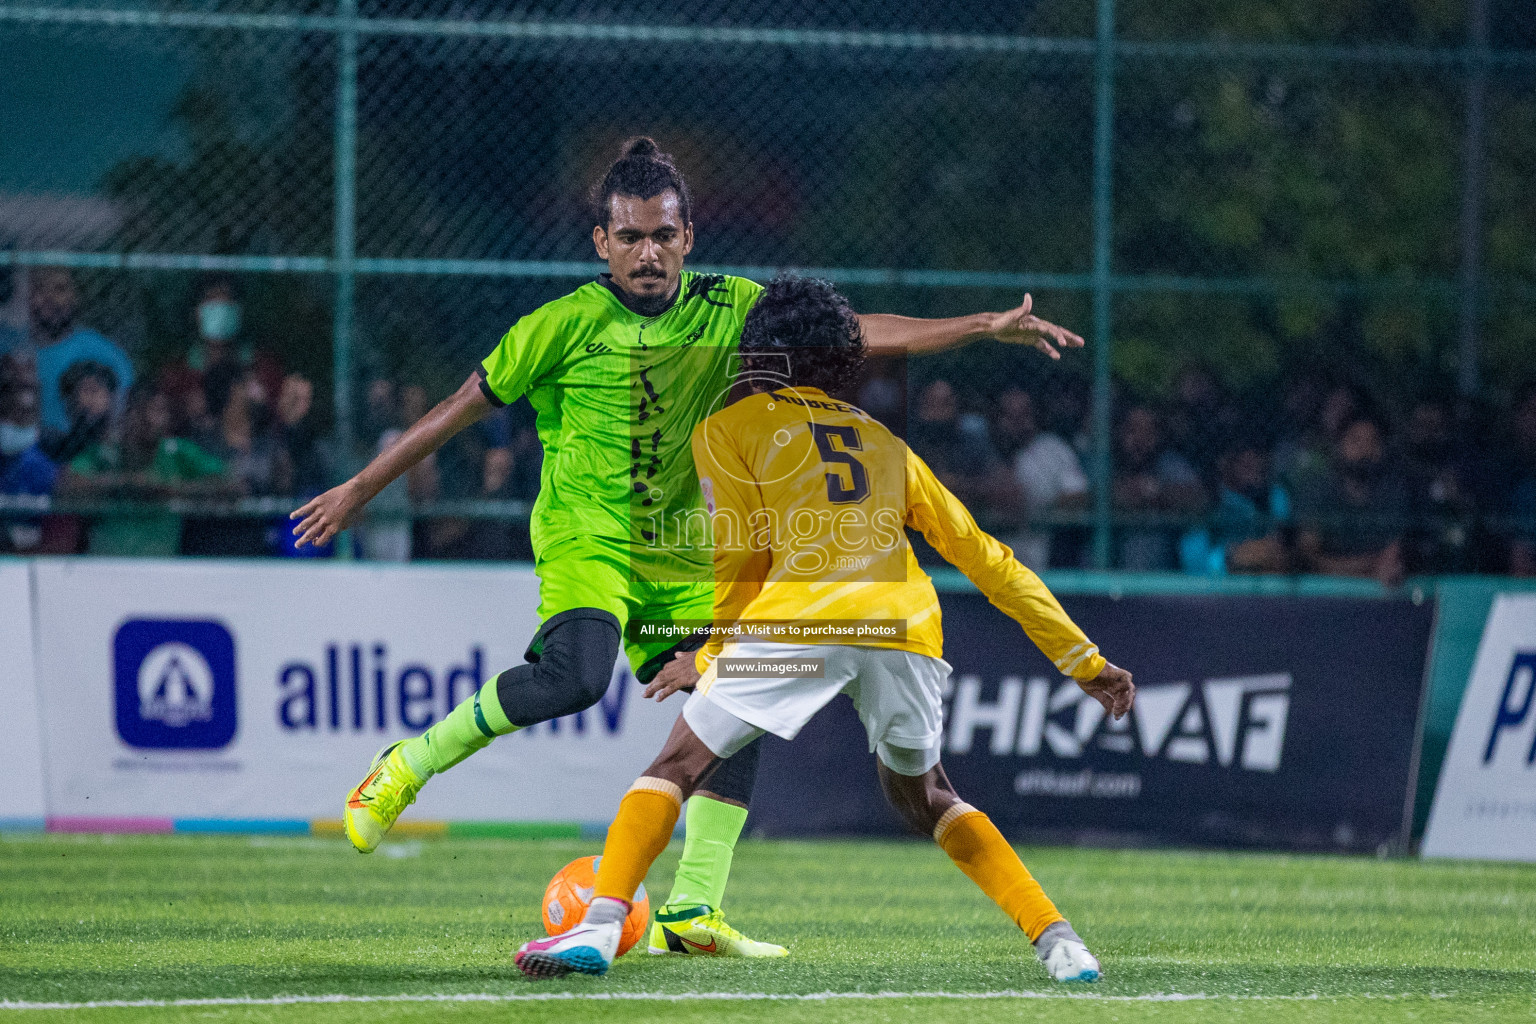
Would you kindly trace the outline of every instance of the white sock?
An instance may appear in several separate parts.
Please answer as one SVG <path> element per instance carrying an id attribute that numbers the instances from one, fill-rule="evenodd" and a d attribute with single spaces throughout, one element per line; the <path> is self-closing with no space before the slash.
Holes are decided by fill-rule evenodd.
<path id="1" fill-rule="evenodd" d="M 1043 963 L 1057 944 L 1064 941 L 1074 941 L 1082 945 L 1084 943 L 1067 920 L 1062 920 L 1053 923 L 1044 930 L 1034 943 L 1039 958 Z"/>
<path id="2" fill-rule="evenodd" d="M 593 900 L 584 919 L 583 923 L 595 925 L 617 923 L 624 921 L 629 913 L 630 905 L 621 900 L 607 897 L 598 897 Z"/>

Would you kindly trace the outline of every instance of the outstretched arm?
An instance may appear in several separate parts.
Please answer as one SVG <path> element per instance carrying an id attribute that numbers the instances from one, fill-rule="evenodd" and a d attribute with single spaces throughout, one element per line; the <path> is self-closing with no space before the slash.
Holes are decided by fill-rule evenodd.
<path id="1" fill-rule="evenodd" d="M 353 478 L 318 496 L 290 515 L 290 519 L 300 520 L 292 532 L 298 537 L 296 548 L 308 544 L 323 545 L 351 524 L 364 505 L 395 479 L 440 447 L 461 430 L 480 420 L 491 411 L 492 405 L 482 391 L 479 374 L 472 374 L 454 394 L 441 402 L 408 429 Z"/>
<path id="2" fill-rule="evenodd" d="M 1012 551 L 978 527 L 967 509 L 938 481 L 918 456 L 907 451 L 908 525 L 921 531 L 945 559 L 962 571 L 993 604 L 1020 624 L 1039 649 L 1065 674 L 1071 677 L 1117 719 L 1132 708 L 1135 690 L 1131 674 L 1107 662 L 1036 575 L 1012 557 Z"/>
<path id="3" fill-rule="evenodd" d="M 979 313 L 944 319 L 922 319 L 889 314 L 864 314 L 859 317 L 868 347 L 873 351 L 897 350 L 912 354 L 920 354 L 940 351 L 990 337 L 1005 343 L 1032 345 L 1055 360 L 1061 358 L 1059 349 L 1081 347 L 1085 342 L 1077 334 L 1032 315 L 1032 297 L 1026 294 L 1020 306 L 1002 313 Z"/>

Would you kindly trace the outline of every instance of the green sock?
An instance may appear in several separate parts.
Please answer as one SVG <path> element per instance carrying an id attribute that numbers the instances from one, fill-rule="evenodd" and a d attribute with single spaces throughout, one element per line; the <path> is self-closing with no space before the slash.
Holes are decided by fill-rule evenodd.
<path id="1" fill-rule="evenodd" d="M 494 677 L 469 698 L 459 704 L 443 720 L 432 726 L 420 736 L 406 742 L 401 754 L 413 770 L 424 779 L 452 767 L 472 754 L 488 745 L 495 736 L 514 732 L 519 728 L 510 722 L 501 707 L 496 694 L 496 681 Z"/>
<path id="2" fill-rule="evenodd" d="M 687 802 L 685 844 L 675 875 L 674 886 L 665 906 L 673 907 L 703 904 L 719 910 L 730 872 L 734 849 L 747 817 L 746 808 L 696 795 Z"/>

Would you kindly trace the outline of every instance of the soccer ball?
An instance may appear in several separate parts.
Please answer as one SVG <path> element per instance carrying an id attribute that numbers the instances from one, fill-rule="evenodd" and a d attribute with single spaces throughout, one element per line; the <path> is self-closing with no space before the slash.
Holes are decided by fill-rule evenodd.
<path id="1" fill-rule="evenodd" d="M 576 859 L 559 870 L 548 884 L 542 902 L 543 920 L 547 933 L 552 936 L 564 933 L 584 920 L 593 897 L 600 856 L 589 856 Z M 650 913 L 649 899 L 643 883 L 635 893 L 629 913 L 625 920 L 616 956 L 621 956 L 638 943 L 647 930 Z"/>

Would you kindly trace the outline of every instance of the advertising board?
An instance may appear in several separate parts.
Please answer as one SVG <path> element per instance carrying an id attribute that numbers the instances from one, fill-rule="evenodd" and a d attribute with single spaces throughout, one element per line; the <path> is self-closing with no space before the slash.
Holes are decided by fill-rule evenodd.
<path id="1" fill-rule="evenodd" d="M 201 818 L 262 821 L 340 818 L 345 797 L 384 743 L 421 732 L 495 674 L 522 661 L 537 624 L 537 580 L 531 569 L 305 565 L 60 559 L 35 562 L 40 687 L 45 734 L 49 818 Z M 604 700 L 587 712 L 505 736 L 424 789 L 408 820 L 605 821 L 628 786 L 660 748 L 677 710 L 642 700 L 634 677 L 621 660 Z"/>
<path id="2" fill-rule="evenodd" d="M 1499 595 L 1492 605 L 1442 769 L 1421 850 L 1423 856 L 1536 861 L 1536 595 Z"/>
<path id="3" fill-rule="evenodd" d="M 1016 625 L 976 594 L 946 594 L 942 598 L 946 658 L 954 667 L 946 702 L 945 767 L 961 797 L 987 811 L 1009 836 L 1047 840 L 1363 851 L 1395 848 L 1402 842 L 1410 766 L 1433 608 L 1405 601 L 1266 597 L 1065 597 L 1062 603 L 1108 658 L 1133 672 L 1138 689 L 1134 712 L 1117 722 L 1045 659 Z M 766 834 L 878 833 L 898 830 L 884 804 L 861 727 L 848 701 L 839 697 L 790 745 L 768 738 L 752 826 Z"/>

